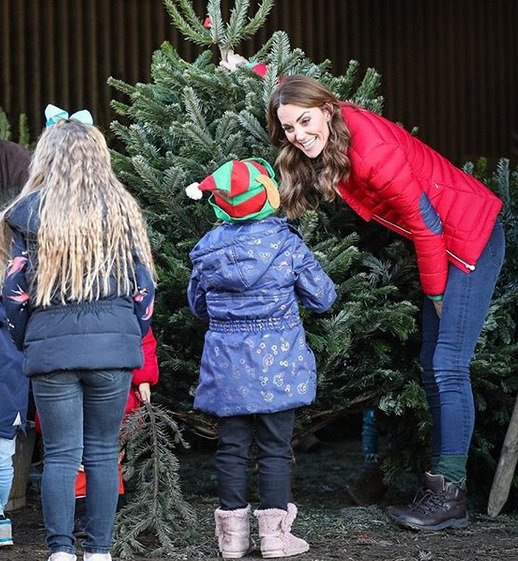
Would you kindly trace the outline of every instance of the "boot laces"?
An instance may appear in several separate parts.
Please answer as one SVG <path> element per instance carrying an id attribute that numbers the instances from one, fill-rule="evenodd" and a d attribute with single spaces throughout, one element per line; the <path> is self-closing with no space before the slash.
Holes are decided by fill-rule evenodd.
<path id="1" fill-rule="evenodd" d="M 423 514 L 428 514 L 444 508 L 446 504 L 446 497 L 444 493 L 437 493 L 429 489 L 422 489 L 417 493 L 412 505 L 412 509 Z"/>

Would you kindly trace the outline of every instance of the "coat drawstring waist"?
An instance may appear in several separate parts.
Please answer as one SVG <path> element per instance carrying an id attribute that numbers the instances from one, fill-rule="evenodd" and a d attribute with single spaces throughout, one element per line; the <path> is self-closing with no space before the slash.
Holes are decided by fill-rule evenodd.
<path id="1" fill-rule="evenodd" d="M 266 318 L 239 320 L 225 320 L 211 319 L 209 322 L 209 330 L 219 332 L 260 332 L 265 331 L 290 329 L 302 324 L 299 315 L 287 318 Z"/>

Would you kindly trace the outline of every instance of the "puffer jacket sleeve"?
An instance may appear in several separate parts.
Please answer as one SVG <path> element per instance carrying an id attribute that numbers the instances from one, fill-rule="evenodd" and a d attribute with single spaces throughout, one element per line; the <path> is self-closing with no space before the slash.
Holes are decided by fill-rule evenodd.
<path id="1" fill-rule="evenodd" d="M 4 304 L 7 322 L 11 336 L 18 349 L 22 350 L 23 346 L 27 322 L 29 317 L 29 300 L 28 285 L 26 277 L 26 272 L 28 260 L 28 254 L 26 246 L 26 242 L 22 234 L 14 229 L 13 236 L 11 255 L 2 289 L 2 297 Z"/>
<path id="2" fill-rule="evenodd" d="M 187 293 L 189 305 L 191 310 L 194 315 L 201 319 L 208 319 L 205 289 L 203 287 L 202 276 L 198 266 L 195 264 L 190 279 Z"/>
<path id="3" fill-rule="evenodd" d="M 323 269 L 312 253 L 302 240 L 296 239 L 296 246 L 293 256 L 293 266 L 296 279 L 295 284 L 295 291 L 302 305 L 307 308 L 318 313 L 322 313 L 329 309 L 336 299 L 336 290 L 333 282 Z"/>
<path id="4" fill-rule="evenodd" d="M 422 190 L 411 169 L 403 147 L 397 143 L 383 143 L 369 151 L 356 173 L 375 193 L 376 198 L 383 201 L 385 206 L 393 209 L 398 218 L 398 225 L 410 231 L 414 242 L 421 284 L 424 293 L 431 296 L 442 295 L 445 290 L 448 272 L 448 263 L 441 221 L 427 196 Z"/>
<path id="5" fill-rule="evenodd" d="M 159 376 L 159 371 L 156 351 L 157 347 L 157 342 L 151 328 L 150 328 L 142 340 L 142 350 L 144 357 L 144 362 L 142 367 L 133 370 L 132 375 L 132 385 L 137 386 L 142 383 L 148 383 L 151 385 L 157 384 Z"/>
<path id="6" fill-rule="evenodd" d="M 134 311 L 139 323 L 143 338 L 149 331 L 154 307 L 155 289 L 155 285 L 151 274 L 145 266 L 134 256 L 134 262 L 137 285 L 137 291 L 133 298 L 134 306 Z"/>

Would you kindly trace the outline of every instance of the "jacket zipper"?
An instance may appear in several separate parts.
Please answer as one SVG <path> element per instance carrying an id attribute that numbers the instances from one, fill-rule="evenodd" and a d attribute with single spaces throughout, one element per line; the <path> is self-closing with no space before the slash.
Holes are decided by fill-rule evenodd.
<path id="1" fill-rule="evenodd" d="M 445 251 L 449 254 L 449 255 L 455 259 L 463 265 L 469 270 L 474 271 L 476 267 L 475 266 L 468 263 L 463 260 L 448 250 Z"/>
<path id="2" fill-rule="evenodd" d="M 412 232 L 394 223 L 383 218 L 376 214 L 373 214 L 373 216 L 382 222 L 402 231 L 411 236 Z M 469 270 L 474 271 L 476 267 L 473 265 L 466 262 L 450 251 L 446 249 L 446 253 L 456 260 Z"/>
<path id="3" fill-rule="evenodd" d="M 378 219 L 382 222 L 389 225 L 393 226 L 393 227 L 402 231 L 409 235 L 412 235 L 412 232 L 396 224 L 387 220 L 376 214 L 373 214 L 374 217 Z"/>

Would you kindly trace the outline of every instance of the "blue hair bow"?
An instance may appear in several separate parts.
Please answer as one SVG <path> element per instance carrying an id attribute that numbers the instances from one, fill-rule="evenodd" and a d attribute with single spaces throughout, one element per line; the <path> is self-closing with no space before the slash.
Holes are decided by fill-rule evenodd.
<path id="1" fill-rule="evenodd" d="M 53 125 L 61 120 L 65 120 L 72 119 L 89 126 L 93 126 L 93 118 L 91 114 L 88 110 L 83 110 L 76 112 L 69 116 L 68 112 L 62 109 L 51 104 L 48 104 L 45 110 L 46 124 L 47 128 Z"/>

